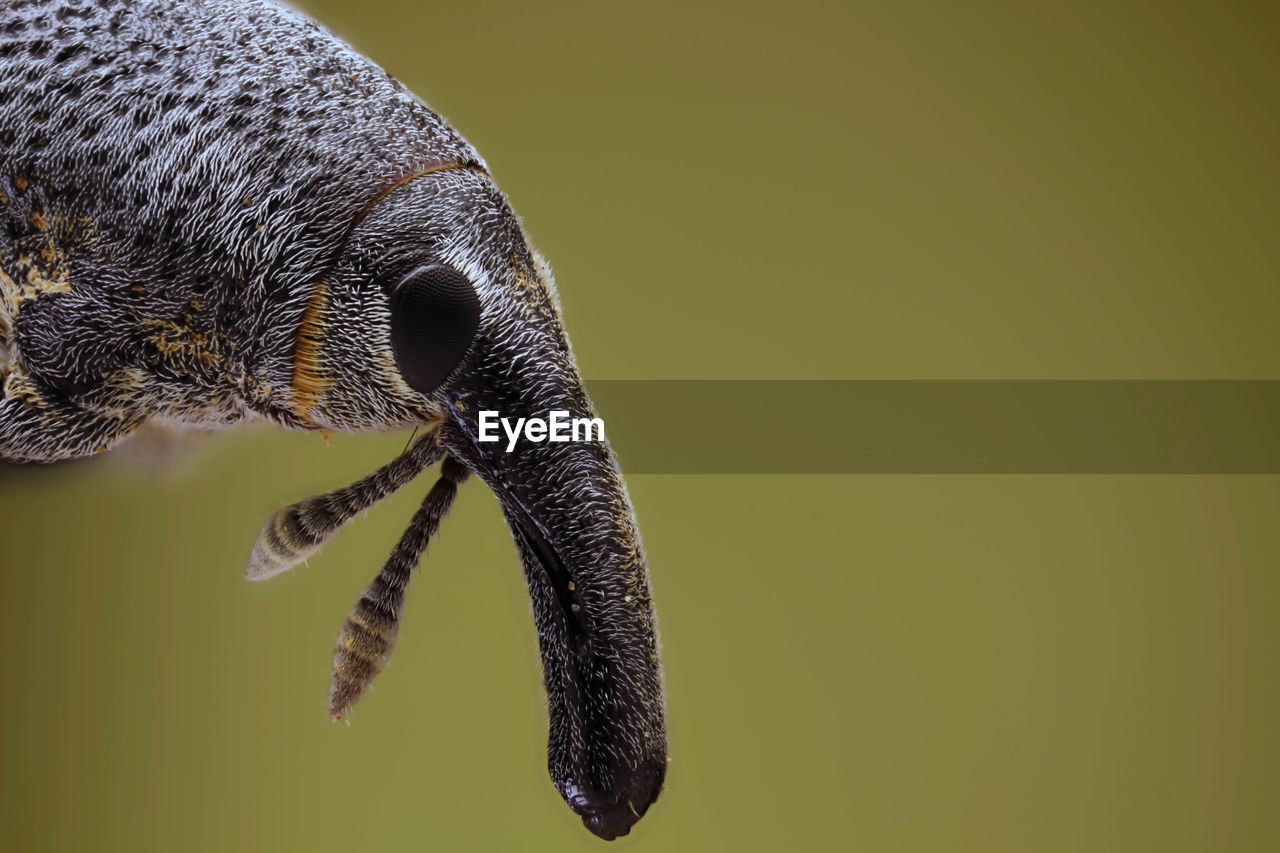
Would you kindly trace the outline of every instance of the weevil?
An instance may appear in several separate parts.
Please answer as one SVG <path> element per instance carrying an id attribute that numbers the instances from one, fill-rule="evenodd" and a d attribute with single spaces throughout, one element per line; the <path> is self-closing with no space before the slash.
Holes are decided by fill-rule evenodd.
<path id="1" fill-rule="evenodd" d="M 623 479 L 608 442 L 487 444 L 477 441 L 477 413 L 595 417 L 566 335 L 553 277 L 472 145 L 387 73 L 297 11 L 260 0 L 7 0 L 0 7 L 0 453 L 11 462 L 50 462 L 100 453 L 148 421 L 223 427 L 258 419 L 299 430 L 358 431 L 420 427 L 425 431 L 398 459 L 351 486 L 291 505 L 268 519 L 253 546 L 246 574 L 261 579 L 295 565 L 360 512 L 440 462 L 441 474 L 385 565 L 349 614 L 335 652 L 329 710 L 342 718 L 386 660 L 396 635 L 406 582 L 460 485 L 473 472 L 495 492 L 512 533 L 530 593 L 549 711 L 548 768 L 556 788 L 592 832 L 607 840 L 628 832 L 662 790 L 667 763 L 664 703 L 655 616 L 643 549 Z"/>

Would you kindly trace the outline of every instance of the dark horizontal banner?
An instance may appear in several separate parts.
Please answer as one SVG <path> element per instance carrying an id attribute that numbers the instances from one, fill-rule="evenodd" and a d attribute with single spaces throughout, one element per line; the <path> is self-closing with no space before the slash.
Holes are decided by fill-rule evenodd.
<path id="1" fill-rule="evenodd" d="M 625 473 L 730 474 L 1280 474 L 1280 381 L 1100 381 L 861 381 L 602 380 L 587 384 Z"/>

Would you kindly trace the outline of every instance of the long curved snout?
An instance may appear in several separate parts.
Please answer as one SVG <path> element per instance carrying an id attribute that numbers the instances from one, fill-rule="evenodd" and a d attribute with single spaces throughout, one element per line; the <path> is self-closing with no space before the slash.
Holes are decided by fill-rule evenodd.
<path id="1" fill-rule="evenodd" d="M 644 555 L 631 505 L 616 462 L 580 381 L 571 370 L 537 384 L 469 382 L 453 394 L 451 418 L 441 427 L 441 440 L 448 452 L 476 473 L 496 494 L 512 532 L 529 587 L 538 634 L 549 713 L 548 769 L 561 795 L 594 834 L 609 840 L 627 833 L 661 793 L 667 765 L 664 705 L 656 622 Z M 495 417 L 503 427 L 493 441 Z"/>

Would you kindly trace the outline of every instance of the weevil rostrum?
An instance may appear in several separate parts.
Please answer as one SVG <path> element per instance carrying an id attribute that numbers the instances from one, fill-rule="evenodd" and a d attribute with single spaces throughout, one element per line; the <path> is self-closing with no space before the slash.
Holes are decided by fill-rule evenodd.
<path id="1" fill-rule="evenodd" d="M 554 281 L 478 154 L 453 128 L 377 66 L 298 12 L 262 0 L 8 0 L 0 5 L 0 372 L 0 455 L 13 462 L 51 462 L 104 452 L 147 421 L 220 427 L 259 419 L 301 430 L 357 431 L 425 427 L 405 454 L 354 485 L 289 506 L 268 519 L 251 551 L 246 575 L 262 579 L 297 564 L 353 517 L 439 461 L 441 474 L 385 565 L 348 616 L 335 652 L 330 711 L 342 718 L 384 663 L 394 641 L 406 582 L 461 483 L 473 472 L 495 492 L 511 530 L 529 587 L 549 709 L 549 772 L 562 796 L 592 832 L 607 840 L 628 832 L 662 790 L 667 763 L 663 690 L 652 596 L 634 512 L 607 442 L 486 444 L 477 441 L 477 414 L 594 416 L 563 327 Z"/>

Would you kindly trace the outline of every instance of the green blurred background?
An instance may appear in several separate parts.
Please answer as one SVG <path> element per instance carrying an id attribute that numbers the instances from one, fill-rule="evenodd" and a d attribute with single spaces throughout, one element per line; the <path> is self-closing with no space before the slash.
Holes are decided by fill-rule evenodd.
<path id="1" fill-rule="evenodd" d="M 423 96 L 476 144 L 556 270 L 570 332 L 587 378 L 1280 378 L 1280 74 L 1274 6 L 1238 3 L 645 3 L 457 3 L 315 0 L 301 5 Z M 1280 848 L 1278 478 L 1264 476 L 632 477 L 628 479 L 649 553 L 664 642 L 672 759 L 666 793 L 621 846 L 652 850 L 1264 851 Z M 242 581 L 241 566 L 260 522 L 280 505 L 364 475 L 403 447 L 405 435 L 319 437 L 254 428 L 201 441 L 164 468 L 134 450 L 48 469 L 0 470 L 0 641 L 5 649 L 0 717 L 0 849 L 182 851 L 602 850 L 551 788 L 545 769 L 545 719 L 533 629 L 519 567 L 495 501 L 477 482 L 465 488 L 414 585 L 395 659 L 344 726 L 324 713 L 332 645 L 346 613 L 412 514 L 425 482 L 367 513 L 301 570 L 261 586 Z"/>

